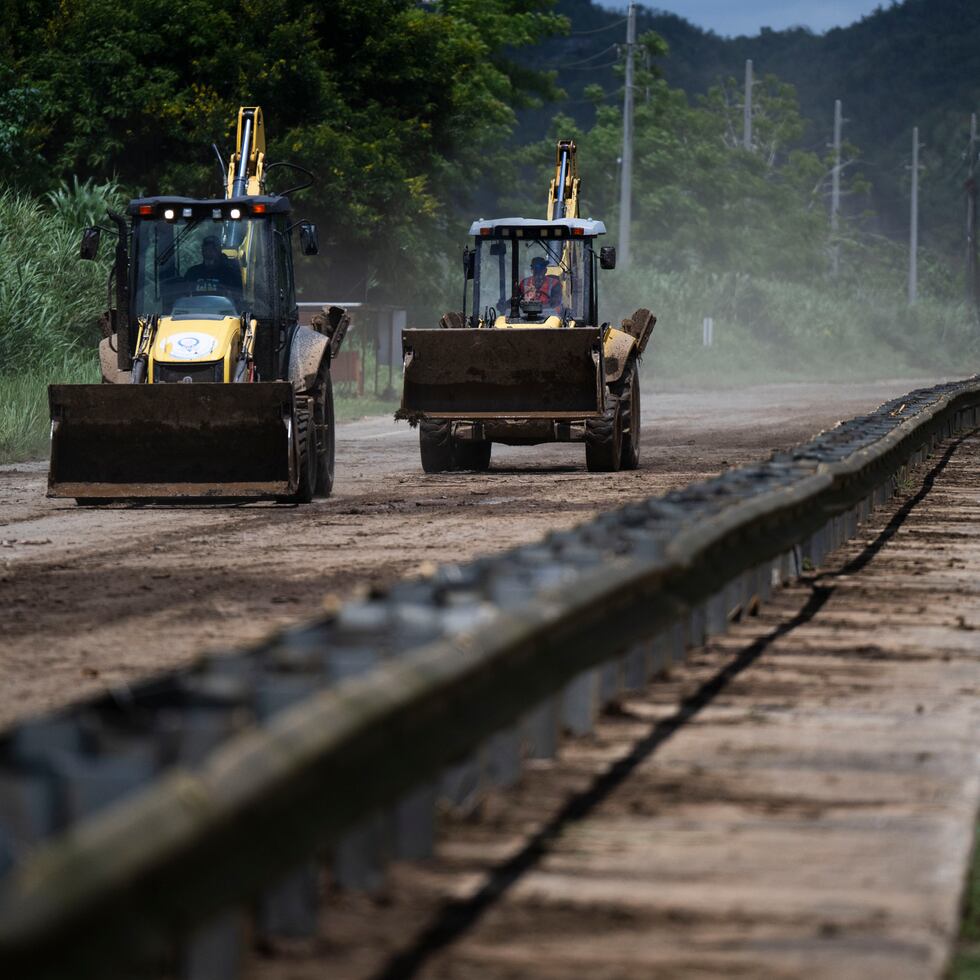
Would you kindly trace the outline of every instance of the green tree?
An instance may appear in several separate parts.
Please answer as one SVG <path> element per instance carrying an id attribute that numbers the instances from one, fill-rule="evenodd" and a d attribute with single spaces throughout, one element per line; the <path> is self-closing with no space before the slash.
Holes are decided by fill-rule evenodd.
<path id="1" fill-rule="evenodd" d="M 38 131 L 50 181 L 66 178 L 117 180 L 134 191 L 195 194 L 217 193 L 222 183 L 209 144 L 227 149 L 238 104 L 261 104 L 266 113 L 270 160 L 290 160 L 317 172 L 318 183 L 299 203 L 321 220 L 334 274 L 345 264 L 357 266 L 365 280 L 383 278 L 399 291 L 424 282 L 455 223 L 455 209 L 471 199 L 493 168 L 495 157 L 515 123 L 515 108 L 555 92 L 548 75 L 523 65 L 516 51 L 566 27 L 547 0 L 441 0 L 424 8 L 408 0 L 336 0 L 328 5 L 296 0 L 181 0 L 162 6 L 152 0 L 10 0 L 24 30 L 5 35 L 8 61 L 40 103 Z M 280 170 L 275 185 L 282 189 L 291 180 Z"/>
<path id="2" fill-rule="evenodd" d="M 633 248 L 635 261 L 662 269 L 786 276 L 804 280 L 823 273 L 829 266 L 829 232 L 825 193 L 830 174 L 830 160 L 798 146 L 805 129 L 792 87 L 768 76 L 756 88 L 753 149 L 742 147 L 740 90 L 731 78 L 692 104 L 683 92 L 670 88 L 657 71 L 638 59 L 634 121 Z M 534 157 L 542 164 L 535 182 L 542 189 L 552 157 L 546 145 L 558 136 L 576 138 L 583 185 L 582 213 L 604 218 L 614 231 L 618 216 L 619 168 L 622 140 L 622 111 L 601 88 L 590 92 L 596 104 L 595 124 L 584 132 L 567 116 L 556 117 L 547 141 L 529 147 L 522 159 Z M 653 57 L 664 55 L 667 45 L 651 32 L 640 40 Z M 524 198 L 514 203 L 540 212 L 541 204 Z M 848 177 L 848 190 L 862 189 L 856 178 Z"/>

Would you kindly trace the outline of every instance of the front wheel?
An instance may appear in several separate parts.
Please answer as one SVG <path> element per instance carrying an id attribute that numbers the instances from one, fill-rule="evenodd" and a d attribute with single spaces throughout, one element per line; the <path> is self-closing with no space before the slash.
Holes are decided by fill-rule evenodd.
<path id="1" fill-rule="evenodd" d="M 585 443 L 587 468 L 589 472 L 615 472 L 620 469 L 622 452 L 622 428 L 618 397 L 611 393 L 607 393 L 607 406 L 601 417 L 586 419 Z"/>
<path id="2" fill-rule="evenodd" d="M 302 399 L 303 404 L 298 404 L 295 411 L 296 438 L 300 445 L 298 462 L 299 468 L 298 486 L 292 494 L 278 498 L 279 503 L 303 504 L 312 502 L 316 491 L 318 458 L 317 439 L 317 428 L 315 424 L 315 397 Z"/>
<path id="3" fill-rule="evenodd" d="M 422 419 L 419 427 L 421 460 L 424 473 L 436 473 L 456 471 L 467 471 L 484 472 L 489 469 L 492 449 L 492 443 L 486 440 L 474 441 L 457 441 L 452 434 L 452 420 L 426 420 Z"/>
<path id="4" fill-rule="evenodd" d="M 289 498 L 290 502 L 299 503 L 310 503 L 313 499 L 316 487 L 317 452 L 316 437 L 316 429 L 311 415 L 307 422 L 306 437 L 300 460 L 300 469 L 299 486 L 293 495 Z"/>
<path id="5" fill-rule="evenodd" d="M 622 438 L 620 465 L 621 470 L 636 470 L 639 465 L 641 430 L 641 408 L 639 378 L 635 362 L 626 379 L 619 401 Z"/>
<path id="6" fill-rule="evenodd" d="M 314 495 L 323 498 L 330 497 L 334 481 L 335 461 L 335 419 L 331 377 L 328 364 L 321 365 L 314 394 L 313 425 L 316 435 L 316 455 Z"/>
<path id="7" fill-rule="evenodd" d="M 425 473 L 438 473 L 454 470 L 453 447 L 451 421 L 437 421 L 422 419 L 419 425 L 420 451 L 422 467 Z"/>
<path id="8" fill-rule="evenodd" d="M 486 440 L 478 441 L 452 441 L 455 469 L 484 472 L 489 469 L 491 459 L 492 443 Z"/>

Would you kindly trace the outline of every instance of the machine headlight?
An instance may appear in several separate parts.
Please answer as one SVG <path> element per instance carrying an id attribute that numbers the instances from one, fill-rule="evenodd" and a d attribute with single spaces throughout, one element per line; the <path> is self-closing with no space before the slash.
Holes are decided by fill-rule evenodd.
<path id="1" fill-rule="evenodd" d="M 238 208 L 230 208 L 229 215 L 232 220 L 237 220 L 241 218 L 241 210 Z"/>
<path id="2" fill-rule="evenodd" d="M 173 221 L 175 218 L 175 212 L 173 208 L 168 208 L 164 210 L 164 216 L 165 220 L 169 221 Z"/>

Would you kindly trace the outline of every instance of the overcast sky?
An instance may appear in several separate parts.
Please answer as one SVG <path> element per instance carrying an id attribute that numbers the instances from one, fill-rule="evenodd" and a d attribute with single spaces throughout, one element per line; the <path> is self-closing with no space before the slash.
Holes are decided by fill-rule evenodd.
<path id="1" fill-rule="evenodd" d="M 891 0 L 643 0 L 643 6 L 673 12 L 702 27 L 713 30 L 721 35 L 758 34 L 762 26 L 778 29 L 799 25 L 806 26 L 818 32 L 852 23 L 880 6 L 888 6 Z M 603 5 L 612 8 L 625 10 L 628 5 L 626 1 L 604 0 Z"/>

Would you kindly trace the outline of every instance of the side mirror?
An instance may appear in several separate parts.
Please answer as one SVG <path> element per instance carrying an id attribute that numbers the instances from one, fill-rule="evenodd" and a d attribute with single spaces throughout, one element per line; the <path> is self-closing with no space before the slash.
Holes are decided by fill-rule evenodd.
<path id="1" fill-rule="evenodd" d="M 308 221 L 301 221 L 299 225 L 300 237 L 300 245 L 302 254 L 307 256 L 318 255 L 319 249 L 317 226 L 313 223 Z"/>
<path id="2" fill-rule="evenodd" d="M 466 280 L 471 280 L 475 278 L 475 266 L 476 252 L 465 248 L 463 255 L 463 260 L 464 276 Z"/>
<path id="3" fill-rule="evenodd" d="M 604 270 L 611 270 L 616 268 L 616 248 L 612 246 L 604 246 L 600 248 L 600 267 Z"/>
<path id="4" fill-rule="evenodd" d="M 97 256 L 101 235 L 101 229 L 98 227 L 86 227 L 83 231 L 80 246 L 80 258 L 86 260 L 94 260 Z"/>

